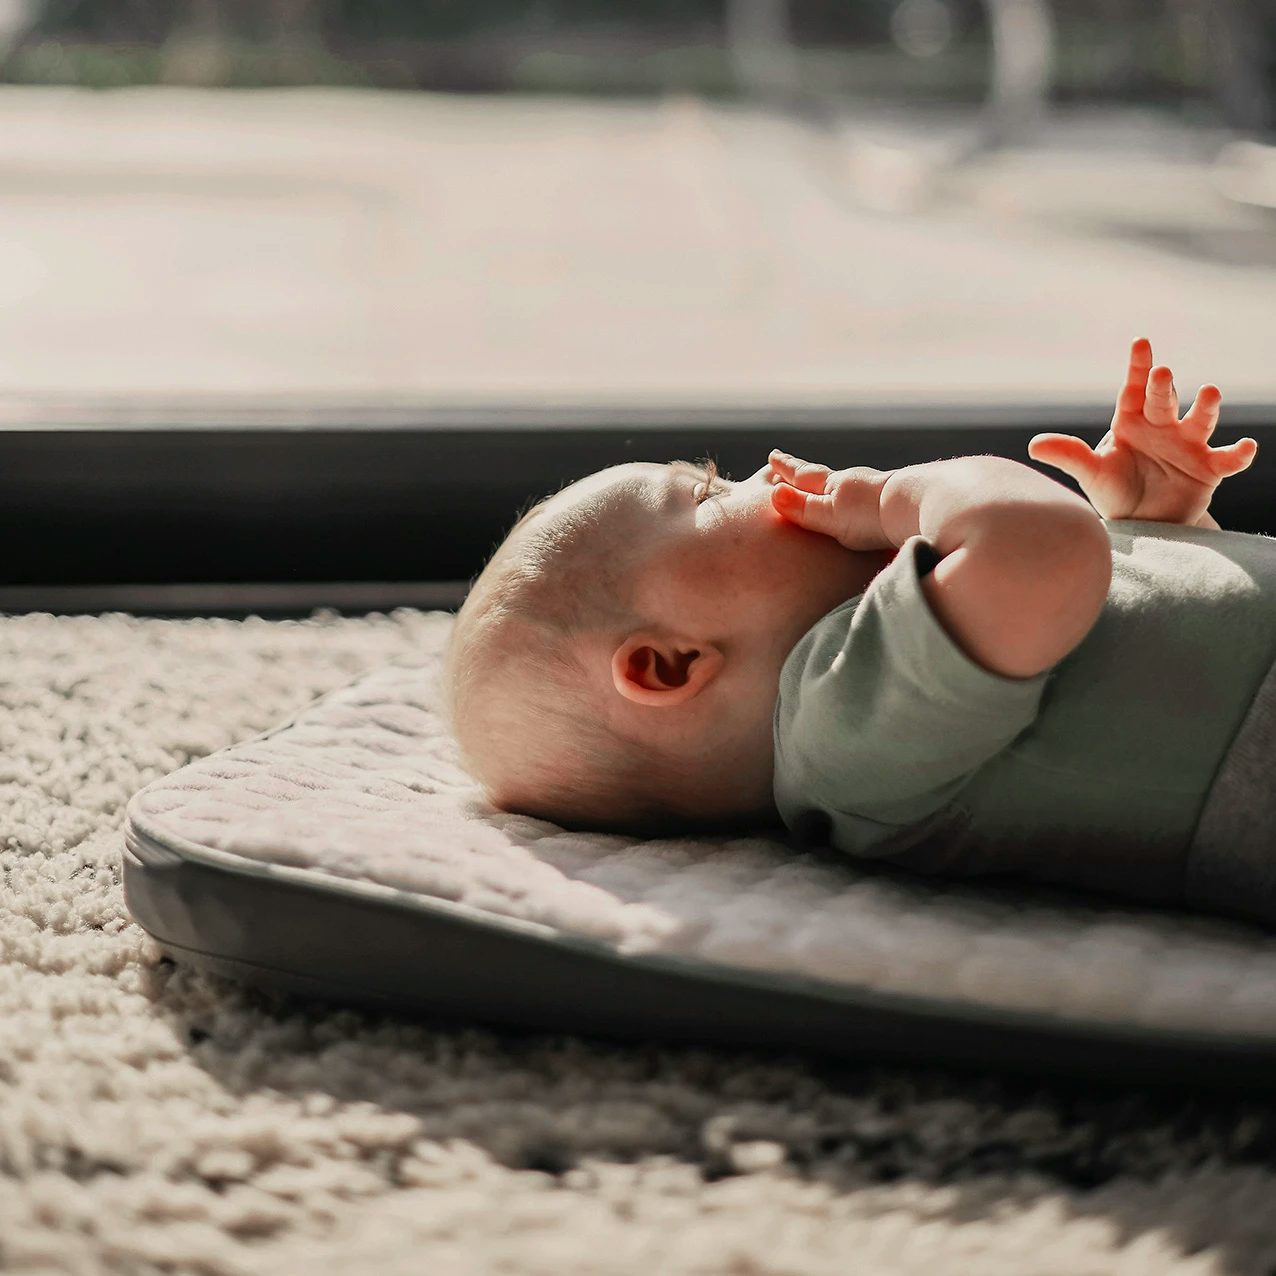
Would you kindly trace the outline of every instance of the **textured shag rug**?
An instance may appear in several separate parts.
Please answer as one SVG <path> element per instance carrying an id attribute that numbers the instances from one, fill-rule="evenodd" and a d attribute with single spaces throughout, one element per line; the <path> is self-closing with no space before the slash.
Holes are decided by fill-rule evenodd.
<path id="1" fill-rule="evenodd" d="M 312 1273 L 709 1276 L 946 1276 L 1269 1276 L 1276 1264 L 1276 1100 L 1155 1094 L 916 1070 L 858 1067 L 778 1054 L 639 1045 L 443 1026 L 277 999 L 167 961 L 126 913 L 119 881 L 123 806 L 137 788 L 193 759 L 270 727 L 315 697 L 383 663 L 417 655 L 430 623 L 420 612 L 288 622 L 29 616 L 0 617 L 0 1264 L 4 1273 L 197 1273 L 201 1276 Z"/>

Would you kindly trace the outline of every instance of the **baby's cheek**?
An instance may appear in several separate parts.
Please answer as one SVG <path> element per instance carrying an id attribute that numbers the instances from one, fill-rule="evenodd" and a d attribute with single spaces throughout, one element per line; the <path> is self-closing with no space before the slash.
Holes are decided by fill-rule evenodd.
<path id="1" fill-rule="evenodd" d="M 774 587 L 778 575 L 783 574 L 787 556 L 782 548 L 771 536 L 741 535 L 718 547 L 710 562 L 705 564 L 705 571 L 713 580 L 718 591 L 732 597 L 736 597 L 768 594 Z"/>
<path id="2" fill-rule="evenodd" d="M 657 575 L 646 582 L 652 592 L 664 601 L 667 611 L 689 621 L 692 615 L 700 616 L 726 598 L 731 587 L 727 566 L 720 555 L 702 542 L 684 545 L 665 562 Z"/>

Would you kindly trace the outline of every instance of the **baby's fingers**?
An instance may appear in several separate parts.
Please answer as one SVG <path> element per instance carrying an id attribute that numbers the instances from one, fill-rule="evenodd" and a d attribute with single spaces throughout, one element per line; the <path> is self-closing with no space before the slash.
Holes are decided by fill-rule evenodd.
<path id="1" fill-rule="evenodd" d="M 1136 339 L 1132 344 L 1125 382 L 1118 398 L 1118 411 L 1138 416 L 1143 413 L 1145 393 L 1148 375 L 1153 365 L 1153 356 L 1150 342 L 1145 338 Z"/>
<path id="2" fill-rule="evenodd" d="M 1063 471 L 1083 485 L 1099 475 L 1101 461 L 1087 443 L 1074 436 L 1044 432 L 1033 437 L 1028 443 L 1028 455 L 1033 459 Z"/>
<path id="3" fill-rule="evenodd" d="M 1246 437 L 1231 445 L 1210 450 L 1210 456 L 1216 475 L 1220 478 L 1230 477 L 1248 468 L 1255 458 L 1259 447 L 1255 439 Z"/>
<path id="4" fill-rule="evenodd" d="M 823 494 L 831 471 L 824 465 L 803 460 L 775 448 L 769 455 L 770 480 L 773 484 L 782 481 L 806 492 Z"/>
<path id="5" fill-rule="evenodd" d="M 1208 438 L 1218 423 L 1222 396 L 1217 385 L 1208 384 L 1201 387 L 1191 407 L 1183 420 L 1184 425 L 1193 427 L 1199 430 L 1202 438 Z"/>
<path id="6" fill-rule="evenodd" d="M 774 484 L 771 496 L 773 507 L 786 519 L 808 530 L 835 536 L 835 523 L 832 496 L 804 491 L 784 481 Z"/>
<path id="7" fill-rule="evenodd" d="M 1145 396 L 1144 417 L 1150 424 L 1161 426 L 1174 425 L 1178 424 L 1178 398 L 1171 370 L 1164 365 L 1152 369 L 1148 376 Z"/>

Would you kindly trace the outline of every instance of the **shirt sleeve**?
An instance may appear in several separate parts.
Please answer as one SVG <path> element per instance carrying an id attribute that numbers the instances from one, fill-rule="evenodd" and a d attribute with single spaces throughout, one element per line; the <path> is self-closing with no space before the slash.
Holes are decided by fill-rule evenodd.
<path id="1" fill-rule="evenodd" d="M 797 643 L 782 670 L 774 723 L 776 805 L 790 829 L 807 828 L 813 816 L 833 845 L 857 855 L 884 856 L 913 843 L 906 831 L 933 834 L 936 821 L 954 816 L 953 799 L 981 766 L 1012 742 L 1037 717 L 1049 670 L 1021 680 L 991 672 L 974 661 L 943 628 L 922 591 L 921 580 L 941 559 L 932 545 L 920 536 L 910 538 L 864 593 L 826 615 Z"/>

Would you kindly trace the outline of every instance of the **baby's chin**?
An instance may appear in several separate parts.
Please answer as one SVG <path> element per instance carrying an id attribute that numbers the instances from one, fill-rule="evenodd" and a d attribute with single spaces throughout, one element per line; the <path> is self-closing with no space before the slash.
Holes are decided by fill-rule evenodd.
<path id="1" fill-rule="evenodd" d="M 825 537 L 826 545 L 803 560 L 800 571 L 795 571 L 780 603 L 783 612 L 776 619 L 781 632 L 776 635 L 781 644 L 793 645 L 821 618 L 844 603 L 862 594 L 885 564 L 886 556 L 879 552 L 850 551 Z"/>
<path id="2" fill-rule="evenodd" d="M 822 598 L 831 599 L 830 608 L 861 593 L 887 562 L 887 555 L 881 551 L 849 550 L 829 537 L 794 528 L 802 539 L 797 557 L 801 572 L 811 590 Z"/>

